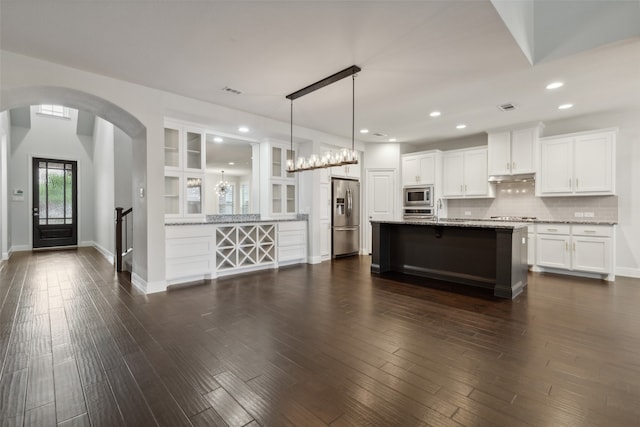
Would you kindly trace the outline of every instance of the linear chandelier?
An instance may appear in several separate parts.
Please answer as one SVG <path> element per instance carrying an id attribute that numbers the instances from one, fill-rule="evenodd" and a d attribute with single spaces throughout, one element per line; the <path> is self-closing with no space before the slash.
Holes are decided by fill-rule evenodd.
<path id="1" fill-rule="evenodd" d="M 354 148 L 355 122 L 355 74 L 362 70 L 359 66 L 354 65 L 316 82 L 286 96 L 291 102 L 291 116 L 290 123 L 291 147 L 287 164 L 287 172 L 295 172 L 346 165 L 358 163 L 357 153 Z M 351 150 L 345 148 L 336 152 L 328 151 L 321 155 L 313 154 L 307 158 L 303 157 L 298 157 L 294 164 L 293 153 L 293 101 L 307 94 L 350 76 L 352 77 L 352 117 Z"/>

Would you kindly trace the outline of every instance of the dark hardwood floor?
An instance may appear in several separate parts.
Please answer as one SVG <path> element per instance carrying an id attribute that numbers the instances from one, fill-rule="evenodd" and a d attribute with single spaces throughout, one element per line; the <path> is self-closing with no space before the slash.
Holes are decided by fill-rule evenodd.
<path id="1" fill-rule="evenodd" d="M 15 254 L 0 270 L 0 425 L 118 426 L 227 426 L 349 426 L 451 426 L 640 426 L 640 279 L 619 278 L 615 283 L 531 273 L 527 290 L 515 300 L 499 300 L 481 293 L 455 293 L 445 285 L 419 286 L 369 274 L 370 257 L 352 257 L 315 265 L 305 265 L 238 276 L 146 296 L 132 288 L 126 275 L 118 275 L 96 250 L 85 248 L 77 250 Z"/>

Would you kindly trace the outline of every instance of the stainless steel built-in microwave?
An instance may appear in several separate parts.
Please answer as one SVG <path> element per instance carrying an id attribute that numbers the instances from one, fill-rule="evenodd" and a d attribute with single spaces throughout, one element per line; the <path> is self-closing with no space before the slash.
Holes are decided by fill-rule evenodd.
<path id="1" fill-rule="evenodd" d="M 417 207 L 417 206 L 424 207 L 433 207 L 433 186 L 427 185 L 428 186 L 412 187 L 404 187 L 403 196 L 403 202 L 404 206 Z"/>

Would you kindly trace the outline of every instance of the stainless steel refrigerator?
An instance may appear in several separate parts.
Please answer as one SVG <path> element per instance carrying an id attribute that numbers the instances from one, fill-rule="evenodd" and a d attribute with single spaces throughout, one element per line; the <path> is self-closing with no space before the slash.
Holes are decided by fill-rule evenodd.
<path id="1" fill-rule="evenodd" d="M 360 215 L 360 183 L 355 180 L 332 178 L 332 257 L 338 257 L 357 254 L 360 248 L 360 229 L 359 225 Z"/>

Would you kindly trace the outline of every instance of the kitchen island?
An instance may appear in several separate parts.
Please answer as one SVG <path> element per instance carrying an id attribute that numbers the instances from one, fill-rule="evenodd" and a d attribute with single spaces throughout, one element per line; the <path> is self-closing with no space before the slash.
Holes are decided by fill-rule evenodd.
<path id="1" fill-rule="evenodd" d="M 513 299 L 521 293 L 526 285 L 528 268 L 527 259 L 527 224 L 486 221 L 429 221 L 409 220 L 405 221 L 372 221 L 372 258 L 371 269 L 372 273 L 394 272 L 431 278 L 466 285 L 490 289 L 496 297 Z"/>

